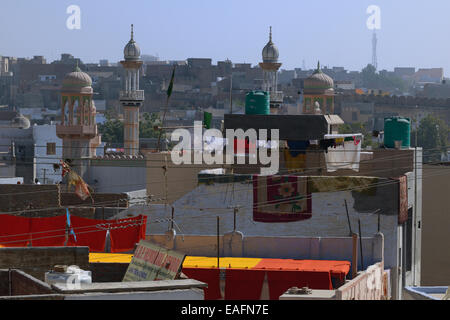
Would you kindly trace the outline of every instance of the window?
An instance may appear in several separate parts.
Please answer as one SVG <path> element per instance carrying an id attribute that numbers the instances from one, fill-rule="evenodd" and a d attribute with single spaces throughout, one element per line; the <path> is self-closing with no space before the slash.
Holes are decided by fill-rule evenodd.
<path id="1" fill-rule="evenodd" d="M 47 153 L 45 154 L 50 155 L 56 155 L 56 143 L 47 143 Z"/>
<path id="2" fill-rule="evenodd" d="M 352 121 L 357 121 L 358 119 L 358 117 L 357 112 L 352 112 Z"/>

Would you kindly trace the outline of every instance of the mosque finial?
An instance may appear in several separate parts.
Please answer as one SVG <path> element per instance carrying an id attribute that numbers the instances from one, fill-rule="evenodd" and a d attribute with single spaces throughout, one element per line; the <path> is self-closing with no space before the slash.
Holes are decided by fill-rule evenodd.
<path id="1" fill-rule="evenodd" d="M 134 27 L 132 23 L 131 25 L 131 39 L 133 42 L 134 38 Z"/>
<path id="2" fill-rule="evenodd" d="M 80 60 L 76 59 L 76 66 L 74 71 L 77 72 L 81 72 L 81 69 L 79 67 L 79 61 Z"/>
<path id="3" fill-rule="evenodd" d="M 270 42 L 272 42 L 272 26 L 270 26 L 269 41 Z"/>

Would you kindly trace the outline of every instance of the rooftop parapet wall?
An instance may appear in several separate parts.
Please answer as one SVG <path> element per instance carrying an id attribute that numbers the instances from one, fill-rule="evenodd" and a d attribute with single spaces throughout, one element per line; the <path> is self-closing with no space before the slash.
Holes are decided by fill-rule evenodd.
<path id="1" fill-rule="evenodd" d="M 251 236 L 247 237 L 239 232 L 234 232 L 219 236 L 219 252 L 221 257 L 235 257 L 258 258 L 314 260 L 341 260 L 352 261 L 352 237 L 257 237 Z M 174 235 L 169 233 L 165 235 L 148 235 L 147 240 L 157 243 L 167 248 L 180 251 L 192 256 L 204 256 L 213 257 L 217 256 L 217 235 L 208 236 L 190 235 Z M 372 237 L 365 237 L 362 239 L 363 245 L 364 267 L 383 260 L 384 241 L 382 234 L 378 234 Z M 358 262 L 358 270 L 362 270 L 361 261 Z"/>
<path id="2" fill-rule="evenodd" d="M 128 198 L 127 194 L 123 193 L 93 193 L 92 198 L 89 198 L 83 201 L 74 193 L 61 193 L 61 206 L 66 207 L 74 206 L 97 207 L 120 207 L 124 208 L 128 207 Z"/>
<path id="3" fill-rule="evenodd" d="M 441 98 L 428 98 L 424 97 L 404 96 L 388 96 L 366 95 L 336 95 L 335 100 L 336 104 L 344 102 L 364 102 L 373 103 L 376 105 L 388 105 L 395 106 L 414 107 L 418 106 L 422 107 L 445 108 L 450 108 L 450 98 L 445 99 Z"/>
<path id="4" fill-rule="evenodd" d="M 5 184 L 0 186 L 0 212 L 15 212 L 24 210 L 29 211 L 35 209 L 37 210 L 49 208 L 60 208 L 60 200 L 59 195 L 60 189 L 59 185 L 17 185 Z"/>
<path id="5" fill-rule="evenodd" d="M 23 247 L 21 248 L 0 248 L 0 268 L 5 269 L 19 269 L 40 280 L 45 281 L 45 272 L 49 271 L 56 265 L 77 265 L 82 269 L 87 270 L 89 263 L 89 247 L 39 247 L 33 248 Z"/>

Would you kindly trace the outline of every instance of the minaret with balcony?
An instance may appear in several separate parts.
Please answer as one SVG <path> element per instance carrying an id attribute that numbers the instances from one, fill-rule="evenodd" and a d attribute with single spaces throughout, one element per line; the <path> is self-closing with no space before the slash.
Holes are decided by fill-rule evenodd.
<path id="1" fill-rule="evenodd" d="M 101 142 L 101 138 L 98 134 L 96 119 L 96 110 L 92 99 L 93 95 L 92 80 L 88 74 L 81 71 L 78 64 L 74 71 L 66 75 L 62 82 L 61 93 L 61 123 L 56 126 L 56 135 L 63 140 L 63 148 L 62 152 L 64 160 L 70 159 L 75 169 L 80 176 L 84 178 L 87 168 L 89 159 L 95 155 L 95 150 Z"/>
<path id="2" fill-rule="evenodd" d="M 262 54 L 263 62 L 259 64 L 263 71 L 264 78 L 262 88 L 262 90 L 266 91 L 270 93 L 270 105 L 271 113 L 277 113 L 283 102 L 283 92 L 278 91 L 278 71 L 282 64 L 278 62 L 279 54 L 278 48 L 274 44 L 272 41 L 272 27 L 270 27 L 269 41 L 263 49 Z"/>
<path id="3" fill-rule="evenodd" d="M 123 108 L 124 116 L 124 144 L 125 154 L 134 156 L 139 154 L 139 109 L 142 105 L 144 101 L 144 91 L 139 89 L 140 70 L 142 66 L 143 62 L 140 58 L 140 48 L 134 40 L 134 34 L 133 25 L 131 25 L 131 38 L 124 49 L 124 60 L 120 62 L 125 70 L 125 78 L 123 91 L 120 91 L 120 102 Z"/>

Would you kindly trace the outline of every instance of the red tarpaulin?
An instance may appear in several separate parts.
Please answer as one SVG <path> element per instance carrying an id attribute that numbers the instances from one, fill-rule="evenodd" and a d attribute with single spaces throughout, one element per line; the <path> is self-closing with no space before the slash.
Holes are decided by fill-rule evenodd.
<path id="1" fill-rule="evenodd" d="M 145 235 L 147 216 L 140 215 L 136 217 L 127 219 L 123 219 L 115 221 L 110 221 L 111 225 L 110 235 L 111 243 L 111 252 L 114 253 L 126 252 L 134 250 L 136 243 L 139 243 L 140 240 L 145 239 Z"/>
<path id="2" fill-rule="evenodd" d="M 330 272 L 332 278 L 337 278 L 340 282 L 344 281 L 346 276 L 350 269 L 351 265 L 349 261 L 316 260 L 306 260 L 284 259 L 263 259 L 252 269 L 276 270 L 282 268 L 282 270 L 291 271 L 323 271 Z"/>
<path id="3" fill-rule="evenodd" d="M 208 284 L 208 288 L 204 288 L 205 300 L 217 300 L 223 298 L 220 289 L 220 270 L 216 268 L 211 269 L 199 268 L 183 268 L 182 272 L 188 277 Z"/>
<path id="4" fill-rule="evenodd" d="M 64 246 L 65 240 L 66 216 L 64 215 L 62 216 L 51 217 L 45 218 L 31 218 L 32 247 L 55 246 Z"/>
<path id="5" fill-rule="evenodd" d="M 31 218 L 14 216 L 10 215 L 0 214 L 0 246 L 7 247 L 27 247 L 30 239 L 31 223 Z"/>
<path id="6" fill-rule="evenodd" d="M 75 235 L 75 237 L 72 235 L 69 236 L 68 246 L 88 246 L 91 253 L 92 252 L 104 252 L 106 240 L 107 227 L 100 225 L 109 222 L 106 220 L 96 220 L 88 219 L 71 215 L 71 225 L 73 228 Z"/>
<path id="7" fill-rule="evenodd" d="M 258 300 L 260 299 L 265 275 L 266 271 L 256 270 L 247 270 L 231 269 L 227 269 L 226 272 L 225 297 L 225 300 Z"/>

